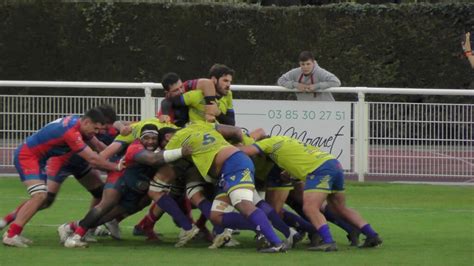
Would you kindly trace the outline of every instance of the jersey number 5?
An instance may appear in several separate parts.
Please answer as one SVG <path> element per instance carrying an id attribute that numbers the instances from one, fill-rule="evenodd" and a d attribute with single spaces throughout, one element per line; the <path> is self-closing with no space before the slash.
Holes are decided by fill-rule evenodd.
<path id="1" fill-rule="evenodd" d="M 203 140 L 202 145 L 207 145 L 214 142 L 216 139 L 212 136 L 209 134 L 204 134 L 203 136 Z"/>

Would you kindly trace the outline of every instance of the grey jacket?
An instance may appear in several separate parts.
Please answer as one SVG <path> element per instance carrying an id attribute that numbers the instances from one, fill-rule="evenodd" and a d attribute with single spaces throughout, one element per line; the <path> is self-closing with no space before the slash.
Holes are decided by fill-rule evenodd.
<path id="1" fill-rule="evenodd" d="M 332 87 L 337 87 L 341 86 L 341 82 L 335 75 L 324 69 L 315 64 L 315 66 L 311 74 L 312 75 L 305 76 L 302 71 L 300 67 L 291 70 L 281 76 L 277 81 L 278 85 L 290 89 L 297 89 L 298 83 L 309 84 L 315 84 L 318 92 L 312 93 L 306 93 L 302 92 L 297 94 L 298 100 L 328 101 L 334 101 L 334 98 L 330 92 L 322 92 L 322 90 Z"/>

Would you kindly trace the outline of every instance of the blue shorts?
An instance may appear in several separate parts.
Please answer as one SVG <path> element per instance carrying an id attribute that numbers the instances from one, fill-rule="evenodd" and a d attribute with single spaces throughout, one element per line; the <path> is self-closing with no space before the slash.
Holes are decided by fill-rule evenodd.
<path id="1" fill-rule="evenodd" d="M 221 171 L 221 175 L 218 184 L 217 195 L 222 194 L 228 194 L 234 190 L 240 188 L 248 188 L 255 189 L 254 178 L 255 169 L 253 164 L 250 158 L 246 154 L 241 151 L 239 151 L 230 156 L 224 163 Z"/>
<path id="2" fill-rule="evenodd" d="M 46 164 L 46 160 L 38 158 L 30 149 L 26 144 L 22 144 L 15 150 L 14 155 L 14 164 L 22 182 L 29 180 L 41 180 L 45 182 L 47 181 L 47 177 L 45 169 Z"/>
<path id="3" fill-rule="evenodd" d="M 294 186 L 292 181 L 283 180 L 281 176 L 282 169 L 280 168 L 276 165 L 274 165 L 274 166 L 269 173 L 266 180 L 266 189 L 269 190 L 292 190 Z"/>
<path id="4" fill-rule="evenodd" d="M 333 159 L 327 161 L 306 177 L 304 189 L 305 192 L 318 192 L 331 193 L 340 192 L 344 191 L 344 175 L 342 166 L 338 160 Z"/>
<path id="5" fill-rule="evenodd" d="M 121 198 L 118 204 L 128 212 L 126 213 L 135 213 L 138 209 L 139 204 L 143 197 L 147 195 L 148 190 L 149 186 L 149 179 L 147 176 L 123 175 L 113 185 L 113 187 L 108 187 L 118 190 L 121 194 Z"/>
<path id="6" fill-rule="evenodd" d="M 48 160 L 47 165 L 47 170 L 48 180 L 50 180 L 59 183 L 63 183 L 68 176 L 73 175 L 76 179 L 80 179 L 91 171 L 92 169 L 87 161 L 78 155 L 75 154 L 71 156 L 63 156 L 53 157 Z"/>

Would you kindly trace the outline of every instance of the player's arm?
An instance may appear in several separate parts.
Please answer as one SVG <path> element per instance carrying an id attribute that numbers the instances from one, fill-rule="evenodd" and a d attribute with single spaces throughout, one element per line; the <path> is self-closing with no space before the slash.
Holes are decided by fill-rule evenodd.
<path id="1" fill-rule="evenodd" d="M 88 139 L 87 144 L 95 151 L 100 152 L 106 149 L 107 147 L 108 146 L 94 136 L 89 141 Z"/>
<path id="2" fill-rule="evenodd" d="M 196 86 L 197 88 L 198 89 L 202 91 L 205 101 L 204 112 L 205 110 L 205 120 L 209 122 L 214 122 L 220 112 L 217 105 L 216 98 L 216 91 L 214 83 L 209 79 L 199 79 Z M 226 124 L 231 124 L 230 120 L 229 122 L 225 123 Z M 225 117 L 224 117 L 220 119 L 225 119 Z M 231 125 L 235 125 L 235 121 L 234 123 Z"/>
<path id="3" fill-rule="evenodd" d="M 238 127 L 233 126 L 229 125 L 217 124 L 216 125 L 215 129 L 226 139 L 230 139 L 236 142 L 242 142 L 243 140 L 242 129 Z"/>
<path id="4" fill-rule="evenodd" d="M 123 167 L 119 164 L 113 163 L 108 161 L 92 150 L 89 146 L 85 146 L 85 148 L 81 151 L 77 153 L 80 156 L 88 162 L 94 168 L 96 168 L 108 171 L 120 171 Z"/>
<path id="5" fill-rule="evenodd" d="M 216 96 L 216 91 L 214 83 L 209 79 L 199 79 L 197 82 L 196 88 L 202 91 L 204 96 Z"/>
<path id="6" fill-rule="evenodd" d="M 132 122 L 124 121 L 115 121 L 113 125 L 113 127 L 117 129 L 120 133 L 120 135 L 126 136 L 130 134 L 132 131 L 132 129 L 130 125 L 132 124 Z"/>
<path id="7" fill-rule="evenodd" d="M 116 141 L 114 141 L 102 151 L 100 152 L 100 156 L 104 158 L 104 159 L 108 159 L 123 150 L 124 144 L 120 142 Z"/>
<path id="8" fill-rule="evenodd" d="M 172 111 L 172 104 L 168 98 L 166 98 L 162 100 L 160 106 L 160 110 L 158 118 L 160 121 L 161 122 L 170 122 L 170 114 Z"/>
<path id="9" fill-rule="evenodd" d="M 182 107 L 186 106 L 186 104 L 183 95 L 179 95 L 177 96 L 171 97 L 167 98 L 167 99 L 171 105 L 172 108 L 178 107 Z"/>
<path id="10" fill-rule="evenodd" d="M 222 124 L 235 126 L 235 114 L 233 110 L 227 110 L 226 114 L 221 113 L 221 114 L 216 117 L 216 120 L 220 123 Z"/>
<path id="11" fill-rule="evenodd" d="M 257 128 L 249 133 L 248 135 L 256 141 L 260 140 L 266 137 L 266 133 L 263 128 Z"/>
<path id="12" fill-rule="evenodd" d="M 242 151 L 249 156 L 252 156 L 257 155 L 261 153 L 261 150 L 255 145 L 247 145 L 243 146 L 239 146 L 238 148 Z"/>
<path id="13" fill-rule="evenodd" d="M 192 153 L 191 147 L 186 145 L 181 148 L 169 150 L 162 150 L 158 152 L 152 152 L 147 150 L 143 150 L 138 153 L 133 157 L 136 162 L 147 165 L 152 166 L 156 166 L 161 165 L 175 161 L 183 157 L 191 155 Z"/>

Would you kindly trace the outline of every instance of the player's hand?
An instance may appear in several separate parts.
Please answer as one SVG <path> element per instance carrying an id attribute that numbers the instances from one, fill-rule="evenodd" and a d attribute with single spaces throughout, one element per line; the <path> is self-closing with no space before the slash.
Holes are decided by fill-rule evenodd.
<path id="1" fill-rule="evenodd" d="M 291 181 L 291 175 L 286 171 L 282 171 L 280 174 L 280 176 L 281 180 L 285 183 L 287 183 Z"/>
<path id="2" fill-rule="evenodd" d="M 186 157 L 192 155 L 192 150 L 191 146 L 187 145 L 183 145 L 185 146 L 182 146 L 182 157 Z"/>
<path id="3" fill-rule="evenodd" d="M 217 116 L 221 113 L 218 107 L 217 103 L 214 103 L 210 104 L 206 104 L 204 110 L 206 114 L 210 114 L 216 116 Z"/>
<path id="4" fill-rule="evenodd" d="M 125 169 L 126 167 L 125 161 L 125 157 L 122 157 L 119 161 L 117 165 L 117 171 L 121 171 Z"/>
<path id="5" fill-rule="evenodd" d="M 126 136 L 132 133 L 132 128 L 129 126 L 124 126 L 120 131 L 120 135 L 125 136 Z"/>
<path id="6" fill-rule="evenodd" d="M 170 116 L 166 115 L 160 115 L 158 118 L 161 123 L 170 123 L 171 119 Z"/>

